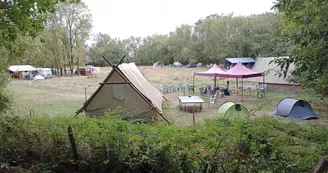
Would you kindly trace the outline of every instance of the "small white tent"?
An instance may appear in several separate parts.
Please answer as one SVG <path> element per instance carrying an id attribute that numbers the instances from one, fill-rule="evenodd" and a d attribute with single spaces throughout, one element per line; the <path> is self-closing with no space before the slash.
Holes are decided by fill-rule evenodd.
<path id="1" fill-rule="evenodd" d="M 41 80 L 45 80 L 45 78 L 41 75 L 36 75 L 35 77 L 34 75 L 33 81 Z"/>
<path id="2" fill-rule="evenodd" d="M 88 116 L 99 116 L 103 115 L 105 111 L 109 111 L 114 109 L 120 107 L 130 115 L 136 118 L 153 118 L 156 113 L 162 115 L 162 103 L 163 97 L 162 93 L 149 82 L 142 74 L 134 63 L 124 63 L 118 66 L 114 66 L 109 74 L 103 82 L 99 87 L 93 94 L 76 113 L 78 114 L 85 111 Z"/>

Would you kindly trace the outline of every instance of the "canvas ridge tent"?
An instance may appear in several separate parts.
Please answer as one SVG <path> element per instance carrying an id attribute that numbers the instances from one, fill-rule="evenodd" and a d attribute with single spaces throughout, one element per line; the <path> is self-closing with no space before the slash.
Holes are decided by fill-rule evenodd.
<path id="1" fill-rule="evenodd" d="M 288 56 L 283 56 L 279 57 L 275 57 L 257 58 L 252 70 L 257 71 L 261 71 L 265 72 L 265 83 L 268 86 L 267 89 L 270 90 L 281 90 L 285 91 L 288 90 L 295 91 L 299 91 L 300 89 L 300 83 L 297 82 L 289 79 L 293 79 L 292 73 L 295 69 L 295 64 L 293 63 L 289 64 L 289 68 L 288 69 L 286 78 L 282 77 L 284 76 L 279 76 L 282 72 L 279 65 L 273 62 L 271 64 L 270 62 L 276 59 L 289 58 Z M 247 80 L 251 82 L 256 82 L 260 84 L 263 84 L 264 82 L 263 82 L 261 77 L 254 77 L 256 78 L 251 78 Z"/>
<path id="2" fill-rule="evenodd" d="M 162 103 L 163 97 L 162 93 L 149 82 L 142 74 L 134 63 L 127 63 L 119 64 L 123 61 L 124 57 L 123 58 L 118 65 L 112 65 L 105 57 L 104 59 L 112 66 L 112 70 L 98 88 L 86 102 L 85 102 L 81 108 L 76 111 L 76 115 L 84 111 L 85 111 L 88 116 L 99 116 L 103 115 L 105 111 L 114 109 L 120 107 L 130 115 L 136 118 L 145 118 L 152 119 L 156 113 L 162 116 L 164 120 L 168 122 L 162 114 Z"/>

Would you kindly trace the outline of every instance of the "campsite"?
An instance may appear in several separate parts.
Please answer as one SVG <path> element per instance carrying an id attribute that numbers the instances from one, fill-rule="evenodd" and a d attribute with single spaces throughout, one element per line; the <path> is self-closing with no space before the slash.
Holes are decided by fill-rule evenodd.
<path id="1" fill-rule="evenodd" d="M 19 80 L 14 80 L 10 83 L 10 87 L 16 95 L 18 103 L 20 106 L 16 109 L 22 114 L 29 114 L 31 110 L 35 114 L 47 116 L 74 116 L 76 112 L 85 101 L 85 89 L 87 98 L 92 95 L 108 75 L 112 68 L 110 66 L 101 68 L 101 73 L 95 78 L 89 78 L 85 76 L 67 77 L 54 78 L 46 81 L 38 82 Z M 227 101 L 231 101 L 245 105 L 250 113 L 255 117 L 260 116 L 268 116 L 272 117 L 275 110 L 281 100 L 287 97 L 306 100 L 313 106 L 315 111 L 321 117 L 308 123 L 322 123 L 326 124 L 328 121 L 328 115 L 323 101 L 318 100 L 318 98 L 310 92 L 269 91 L 267 91 L 264 99 L 257 99 L 256 94 L 256 83 L 249 81 L 244 84 L 252 87 L 252 91 L 251 95 L 245 95 L 245 101 L 241 102 L 241 96 L 234 94 L 220 98 L 218 102 L 214 105 L 209 105 L 209 100 L 210 96 L 207 94 L 201 97 L 205 100 L 203 111 L 196 113 L 196 122 L 201 123 L 206 119 L 216 115 L 220 105 Z M 207 71 L 205 68 L 174 68 L 166 66 L 159 68 L 155 68 L 151 66 L 137 66 L 141 73 L 160 91 L 164 85 L 171 86 L 177 86 L 182 83 L 185 87 L 192 84 L 193 72 Z M 178 107 L 178 96 L 183 96 L 183 91 L 177 91 L 164 94 L 168 101 L 163 100 L 163 115 L 167 117 L 172 123 L 179 126 L 184 125 L 192 125 L 192 114 L 189 112 L 181 111 Z M 195 76 L 195 82 L 196 88 L 207 85 L 213 85 L 214 80 L 210 77 L 200 76 Z M 225 86 L 227 80 L 229 80 L 231 86 L 235 86 L 235 79 L 226 79 L 221 80 L 217 79 L 217 85 Z M 199 91 L 197 88 L 194 93 L 190 92 L 186 89 L 186 95 L 200 95 Z M 42 100 L 47 100 L 47 102 L 39 102 Z M 57 110 L 53 112 L 48 110 Z M 160 117 L 156 118 L 161 121 Z M 19 103 L 25 103 L 24 105 Z"/>
<path id="2" fill-rule="evenodd" d="M 326 30 L 328 23 L 328 3 L 321 0 L 304 1 L 282 0 L 219 1 L 213 0 L 199 2 L 189 1 L 164 1 L 52 0 L 25 1 L 21 0 L 1 0 L 0 69 L 0 173 L 94 173 L 120 172 L 155 173 L 196 172 L 203 173 L 304 172 L 322 173 L 328 170 L 328 150 L 327 146 L 328 132 L 328 76 L 327 53 L 328 35 Z"/>
<path id="3" fill-rule="evenodd" d="M 186 138 L 178 137 L 180 133 L 176 132 L 177 133 L 169 138 L 165 137 L 165 133 L 170 133 L 172 127 L 178 127 L 185 133 L 204 133 L 201 138 L 209 138 L 204 134 L 213 133 L 206 128 L 220 129 L 224 131 L 228 129 L 224 134 L 231 137 L 240 135 L 237 129 L 233 134 L 230 128 L 223 125 L 218 126 L 214 124 L 211 119 L 222 118 L 228 118 L 214 121 L 218 123 L 233 123 L 234 128 L 241 128 L 240 123 L 245 120 L 250 123 L 247 134 L 256 133 L 260 134 L 264 132 L 278 137 L 274 139 L 280 140 L 281 132 L 287 131 L 297 137 L 297 141 L 302 143 L 300 147 L 307 147 L 312 144 L 306 144 L 304 136 L 311 135 L 306 138 L 318 138 L 317 135 L 323 135 L 321 132 L 328 121 L 327 109 L 324 102 L 319 100 L 312 92 L 274 91 L 267 90 L 264 98 L 257 98 L 256 83 L 249 81 L 245 81 L 245 85 L 253 87 L 251 93 L 244 96 L 244 101 L 241 102 L 241 96 L 234 93 L 219 99 L 216 104 L 209 104 L 211 97 L 207 94 L 202 94 L 197 90 L 194 92 L 186 90 L 172 91 L 163 94 L 167 100 L 163 99 L 162 108 L 163 116 L 170 122 L 170 126 L 165 125 L 167 122 L 160 116 L 156 116 L 152 123 L 164 125 L 162 130 L 154 133 L 160 136 L 149 139 L 150 141 L 168 139 L 173 141 L 181 139 L 185 142 L 177 146 L 182 146 L 187 145 L 198 148 L 198 144 L 191 144 L 194 140 L 198 141 L 197 136 Z M 31 117 L 39 117 L 43 120 L 38 125 L 39 127 L 50 126 L 47 128 L 57 128 L 65 124 L 68 120 L 75 127 L 79 126 L 84 127 L 81 123 L 84 121 L 86 113 L 81 113 L 76 116 L 75 113 L 97 90 L 99 86 L 107 86 L 112 80 L 105 80 L 114 68 L 109 67 L 102 67 L 99 74 L 95 77 L 82 76 L 66 77 L 56 77 L 51 80 L 40 81 L 22 80 L 12 80 L 9 85 L 10 89 L 15 95 L 16 106 L 14 112 L 22 116 Z M 184 67 L 178 68 L 167 66 L 158 68 L 151 66 L 132 66 L 126 64 L 125 70 L 131 70 L 131 67 L 140 70 L 140 75 L 144 76 L 157 90 L 162 92 L 163 86 L 185 86 L 193 84 L 193 74 L 206 71 L 206 68 L 190 68 Z M 298 121 L 288 118 L 284 118 L 289 115 L 277 116 L 277 111 L 282 114 L 286 109 L 276 109 L 279 103 L 286 97 L 301 99 L 309 101 L 301 104 L 312 104 L 314 113 L 320 118 L 309 120 Z M 178 97 L 185 95 L 200 96 L 205 102 L 201 111 L 196 111 L 194 121 L 192 112 L 196 109 L 192 109 L 185 111 L 180 109 L 179 104 Z M 117 122 L 117 120 L 105 119 L 100 118 L 98 123 L 107 123 L 108 127 L 112 126 L 114 127 L 101 130 L 113 134 L 117 130 L 114 126 L 121 126 L 123 122 Z M 202 86 L 214 83 L 214 78 L 206 76 L 196 76 L 194 80 L 195 86 Z M 95 131 L 95 124 L 85 129 L 79 129 L 80 135 L 87 136 L 88 131 Z M 314 137 L 308 126 L 316 126 L 320 132 Z M 219 87 L 225 85 L 228 79 L 216 79 L 216 83 Z M 86 154 L 83 148 L 88 146 L 79 146 L 79 154 Z M 317 160 L 306 159 L 301 162 L 310 162 L 315 164 Z M 288 147 L 283 150 L 288 153 L 296 147 Z M 226 167 L 232 166 L 236 169 L 243 169 L 238 166 L 229 164 L 225 164 Z M 135 126 L 136 129 L 130 129 L 138 134 L 141 127 Z M 187 153 L 191 155 L 199 153 L 197 149 Z M 134 109 L 135 106 L 140 107 L 136 104 L 130 103 L 129 108 Z M 264 130 L 263 127 L 258 127 L 258 123 L 261 123 L 269 129 Z M 309 154 L 307 150 L 296 150 L 300 155 L 303 151 Z M 230 86 L 234 86 L 236 82 L 230 79 Z M 47 124 L 47 119 L 54 122 L 54 125 Z M 35 128 L 33 124 L 24 125 L 29 128 Z M 302 129 L 301 132 L 294 132 L 293 128 Z M 111 93 L 103 93 L 99 96 L 106 96 L 111 95 Z M 95 135 L 91 135 L 95 138 L 101 138 L 101 136 Z M 236 108 L 239 103 L 241 112 Z M 189 127 L 196 127 L 195 132 Z M 225 145 L 229 146 L 228 141 L 224 141 Z M 140 99 L 137 103 L 141 103 L 144 100 Z M 196 165 L 188 164 L 189 168 Z M 281 169 L 281 167 L 276 165 L 276 169 Z M 93 123 L 90 118 L 87 122 Z M 122 157 L 130 157 L 127 155 L 122 155 Z M 117 83 L 117 75 L 114 75 Z M 292 140 L 286 136 L 286 140 Z M 140 144 L 135 144 L 130 146 L 132 147 Z M 170 157 L 178 157 L 175 154 Z M 294 101 L 293 104 L 300 103 Z M 149 110 L 146 105 L 145 110 Z M 206 143 L 211 141 L 201 141 Z M 44 138 L 43 135 L 38 138 Z M 125 150 L 131 150 L 129 147 Z"/>

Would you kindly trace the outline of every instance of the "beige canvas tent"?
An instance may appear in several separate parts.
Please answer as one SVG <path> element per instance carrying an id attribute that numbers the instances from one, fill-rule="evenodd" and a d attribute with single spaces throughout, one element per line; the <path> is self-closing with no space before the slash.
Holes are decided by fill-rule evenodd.
<path id="1" fill-rule="evenodd" d="M 286 78 L 283 78 L 283 76 L 278 77 L 280 73 L 282 73 L 280 66 L 274 63 L 269 64 L 271 63 L 270 62 L 275 59 L 275 57 L 268 57 L 264 58 L 257 58 L 252 70 L 257 71 L 264 71 L 266 75 L 265 74 L 265 79 L 264 83 L 267 85 L 267 89 L 272 90 L 298 90 L 300 85 L 299 83 L 295 83 L 289 80 L 290 77 L 292 72 L 295 68 L 294 64 L 290 64 L 287 74 Z M 252 78 L 248 79 L 248 81 L 257 82 L 261 84 L 263 83 L 263 78 L 261 77 L 254 77 L 256 78 Z M 289 58 L 287 57 L 278 57 L 281 58 Z"/>
<path id="2" fill-rule="evenodd" d="M 163 97 L 162 93 L 149 82 L 142 74 L 134 63 L 124 63 L 118 66 L 113 66 L 113 68 L 109 74 L 104 81 L 88 100 L 84 104 L 76 113 L 78 114 L 85 111 L 88 116 L 96 116 L 103 115 L 105 111 L 109 111 L 118 107 L 121 107 L 127 114 L 132 116 L 136 118 L 153 118 L 156 113 L 162 115 L 162 103 Z"/>

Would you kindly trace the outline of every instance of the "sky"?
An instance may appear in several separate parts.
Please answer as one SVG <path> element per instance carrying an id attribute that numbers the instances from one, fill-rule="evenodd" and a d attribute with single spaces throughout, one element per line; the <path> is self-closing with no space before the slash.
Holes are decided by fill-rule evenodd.
<path id="1" fill-rule="evenodd" d="M 155 34 L 167 34 L 182 24 L 188 24 L 192 25 L 200 19 L 213 14 L 228 14 L 233 12 L 235 16 L 242 15 L 259 14 L 269 12 L 275 0 L 82 0 L 88 7 L 93 18 L 93 24 L 92 35 L 100 32 L 108 34 L 113 38 L 117 37 L 123 39 L 130 37 L 128 36 L 145 37 Z"/>

